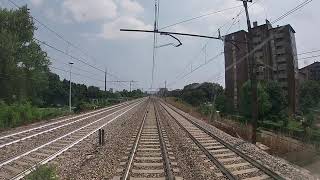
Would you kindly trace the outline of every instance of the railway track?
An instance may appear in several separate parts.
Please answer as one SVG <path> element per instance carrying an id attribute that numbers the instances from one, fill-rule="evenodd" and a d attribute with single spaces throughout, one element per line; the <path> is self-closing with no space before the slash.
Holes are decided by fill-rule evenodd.
<path id="1" fill-rule="evenodd" d="M 117 170 L 116 174 L 112 180 L 126 180 L 128 179 L 133 180 L 148 179 L 152 180 L 179 179 L 183 179 L 179 176 L 179 172 L 180 172 L 170 145 L 166 132 L 161 125 L 161 121 L 158 115 L 158 111 L 154 104 L 155 103 L 149 103 L 143 119 L 141 125 L 137 129 L 134 135 L 133 135 L 125 153 L 125 156 L 121 159 L 120 166 Z"/>
<path id="2" fill-rule="evenodd" d="M 250 157 L 224 141 L 198 124 L 187 117 L 183 114 L 179 112 L 174 108 L 170 107 L 163 103 L 161 103 L 162 108 L 166 110 L 167 112 L 187 135 L 191 140 L 191 142 L 195 144 L 197 148 L 202 154 L 201 156 L 208 165 L 213 173 L 216 179 L 241 179 L 252 180 L 275 179 L 285 179 L 279 175 Z"/>
<path id="3" fill-rule="evenodd" d="M 56 138 L 50 140 L 50 141 L 35 147 L 31 149 L 0 162 L 0 179 L 20 179 L 34 170 L 39 165 L 45 164 L 61 154 L 66 151 L 73 147 L 82 141 L 95 133 L 98 129 L 102 128 L 115 120 L 129 111 L 136 107 L 140 104 L 144 102 L 144 100 L 140 100 L 135 102 L 128 105 L 127 104 L 114 107 L 108 109 L 117 109 L 110 113 L 101 116 L 79 127 Z M 86 115 L 96 115 L 97 113 L 92 114 L 88 113 L 82 116 L 89 117 Z M 18 132 L 12 136 L 19 136 Z M 99 111 L 98 114 L 106 111 Z M 21 133 L 22 134 L 28 131 Z"/>
<path id="4" fill-rule="evenodd" d="M 95 116 L 105 113 L 126 105 L 130 103 L 122 103 L 117 105 L 106 108 L 101 109 L 96 111 L 90 112 L 72 117 L 65 118 L 60 120 L 42 125 L 32 128 L 21 131 L 14 133 L 5 135 L 0 137 L 0 149 L 7 146 L 35 137 L 52 131 L 61 128 L 71 125 L 75 123 L 83 121 Z"/>

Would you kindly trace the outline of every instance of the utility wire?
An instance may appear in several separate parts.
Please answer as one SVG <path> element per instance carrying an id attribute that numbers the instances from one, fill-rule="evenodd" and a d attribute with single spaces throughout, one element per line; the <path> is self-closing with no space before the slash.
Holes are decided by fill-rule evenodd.
<path id="1" fill-rule="evenodd" d="M 235 6 L 233 7 L 232 7 L 216 11 L 207 13 L 208 14 L 205 14 L 194 17 L 188 19 L 182 20 L 176 23 L 169 25 L 167 25 L 159 29 L 160 30 L 161 30 L 171 27 L 181 24 L 192 21 L 198 19 L 206 17 L 212 15 L 226 11 L 241 7 L 243 6 Z"/>
<path id="2" fill-rule="evenodd" d="M 298 54 L 297 55 L 312 54 L 310 53 L 320 52 L 320 50 L 314 50 L 312 51 L 303 52 Z"/>
<path id="3" fill-rule="evenodd" d="M 87 78 L 93 80 L 97 81 L 104 82 L 103 80 L 96 79 L 89 76 L 86 76 L 78 73 L 72 72 L 71 73 L 71 74 Z M 68 73 L 70 73 L 70 71 L 60 68 L 50 65 L 49 67 L 53 68 L 54 69 L 62 71 Z"/>
<path id="4" fill-rule="evenodd" d="M 208 64 L 222 55 L 223 55 L 224 52 L 222 52 L 217 55 L 209 59 L 208 60 L 208 61 L 200 65 L 193 69 L 189 72 L 183 75 L 183 76 L 176 80 L 168 84 L 168 88 L 169 87 L 175 84 L 180 80 L 188 76 L 199 69 Z"/>
<path id="5" fill-rule="evenodd" d="M 96 62 L 96 59 L 94 58 L 81 48 L 80 47 L 76 45 L 64 38 L 64 37 L 41 21 L 34 17 L 32 17 L 32 19 L 39 23 L 39 24 L 65 42 L 69 45 L 78 50 L 87 56 L 95 60 Z M 56 50 L 72 58 L 73 59 L 77 60 L 95 69 L 104 73 L 105 73 L 105 71 L 94 66 L 84 61 L 86 60 L 82 58 L 76 58 L 72 57 L 63 51 L 56 48 L 50 47 L 51 48 Z M 16 4 L 13 0 L 7 0 L 17 8 L 21 8 L 20 6 Z M 109 75 L 119 80 L 121 79 L 115 75 L 108 73 L 107 74 Z M 39 42 L 43 44 L 44 43 L 43 42 L 35 38 L 33 39 L 35 39 Z M 45 45 L 49 47 L 47 44 L 44 44 Z"/>
<path id="6" fill-rule="evenodd" d="M 82 71 L 95 76 L 98 77 L 96 76 L 101 76 L 102 74 L 99 75 L 91 72 L 92 71 L 85 70 L 81 68 L 79 68 L 76 66 L 72 66 L 72 68 L 77 69 L 77 70 Z M 60 62 L 65 65 L 69 66 L 69 64 L 64 62 L 65 61 L 59 60 L 55 58 L 48 57 L 48 59 L 49 59 L 53 61 Z"/>
<path id="7" fill-rule="evenodd" d="M 235 23 L 242 13 L 244 13 L 244 10 L 240 10 L 238 14 L 229 21 L 220 26 L 218 29 L 219 30 L 221 29 L 232 21 L 232 23 L 228 30 L 227 29 L 227 34 L 231 29 L 232 27 Z M 192 64 L 194 58 L 195 60 L 195 58 L 199 57 L 199 56 L 210 41 L 210 39 L 208 39 L 198 53 L 193 57 L 196 57 L 191 59 L 186 66 L 187 69 L 191 63 Z M 229 8 L 223 10 L 217 11 L 217 13 L 220 12 L 228 10 L 233 9 L 240 7 L 242 7 L 242 5 L 238 5 L 240 6 L 237 6 Z M 255 4 L 263 0 L 259 0 L 257 1 L 256 1 L 248 7 L 250 8 Z M 182 73 L 178 75 L 177 78 L 181 76 L 182 75 L 184 74 Z M 173 23 L 172 27 L 174 25 Z M 164 28 L 166 28 L 165 26 Z M 199 17 L 200 19 L 200 16 Z"/>
<path id="8" fill-rule="evenodd" d="M 305 57 L 297 59 L 300 61 L 301 60 L 313 58 L 320 57 L 320 55 L 315 55 L 313 56 Z"/>
<path id="9" fill-rule="evenodd" d="M 288 16 L 297 11 L 306 5 L 312 2 L 314 0 L 305 0 L 305 1 L 299 4 L 299 5 L 285 13 L 270 23 L 273 24 L 283 19 Z"/>
<path id="10" fill-rule="evenodd" d="M 60 34 L 56 31 L 51 28 L 47 25 L 39 20 L 35 17 L 32 17 L 33 21 L 34 20 L 43 27 L 52 33 L 60 39 L 69 45 L 78 50 L 85 55 L 91 58 L 96 61 L 96 59 L 92 56 L 88 54 L 85 50 L 76 45 L 65 38 Z M 20 6 L 16 4 L 13 0 L 7 0 L 11 3 L 16 7 L 17 7 L 19 10 Z"/>

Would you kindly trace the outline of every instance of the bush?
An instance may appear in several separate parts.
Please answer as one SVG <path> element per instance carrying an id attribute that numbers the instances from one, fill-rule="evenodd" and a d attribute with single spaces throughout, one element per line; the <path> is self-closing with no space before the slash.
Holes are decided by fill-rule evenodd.
<path id="1" fill-rule="evenodd" d="M 93 110 L 97 108 L 98 107 L 94 104 L 92 103 L 83 102 L 79 103 L 76 107 L 75 112 L 79 112 Z"/>
<path id="2" fill-rule="evenodd" d="M 33 106 L 29 103 L 8 105 L 2 102 L 0 102 L 0 129 L 11 128 L 34 122 L 41 120 L 52 118 L 59 116 L 65 115 L 69 113 L 66 109 L 60 108 L 38 108 Z"/>
<path id="3" fill-rule="evenodd" d="M 43 166 L 40 166 L 34 171 L 25 178 L 28 180 L 58 180 L 58 177 L 57 177 L 55 168 L 45 165 L 41 165 Z"/>

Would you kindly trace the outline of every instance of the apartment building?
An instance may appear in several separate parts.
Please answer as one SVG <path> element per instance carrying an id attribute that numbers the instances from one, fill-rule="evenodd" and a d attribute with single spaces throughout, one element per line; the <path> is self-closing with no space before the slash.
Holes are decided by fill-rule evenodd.
<path id="1" fill-rule="evenodd" d="M 313 63 L 300 69 L 299 70 L 299 76 L 301 77 L 299 77 L 302 82 L 306 80 L 320 81 L 320 62 L 317 62 L 317 61 Z"/>
<path id="2" fill-rule="evenodd" d="M 280 26 L 273 28 L 270 22 L 267 20 L 265 24 L 258 26 L 257 22 L 253 22 L 252 35 L 254 54 L 254 59 L 256 66 L 256 75 L 258 80 L 271 80 L 278 81 L 286 94 L 289 104 L 290 113 L 293 113 L 297 111 L 298 74 L 298 66 L 296 45 L 295 38 L 295 31 L 290 25 Z M 236 110 L 239 106 L 239 93 L 242 86 L 249 78 L 249 70 L 248 49 L 246 44 L 247 38 L 247 32 L 242 30 L 234 33 L 229 34 L 224 38 L 226 39 L 224 47 L 225 57 L 225 71 L 226 93 L 228 100 L 232 102 Z M 231 39 L 233 43 L 229 43 Z"/>

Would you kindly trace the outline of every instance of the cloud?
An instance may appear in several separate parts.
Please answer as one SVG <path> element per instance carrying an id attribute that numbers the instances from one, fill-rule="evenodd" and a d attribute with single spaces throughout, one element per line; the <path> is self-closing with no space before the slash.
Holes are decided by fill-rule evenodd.
<path id="1" fill-rule="evenodd" d="M 99 20 L 103 20 L 113 18 L 115 18 L 117 14 L 117 6 L 113 0 L 89 0 L 91 1 L 85 0 L 65 0 L 63 3 L 63 8 L 71 14 L 74 20 L 78 22 L 83 22 Z"/>
<path id="2" fill-rule="evenodd" d="M 30 0 L 30 1 L 33 5 L 37 7 L 42 5 L 43 4 L 43 0 Z"/>
<path id="3" fill-rule="evenodd" d="M 137 2 L 133 0 L 134 1 L 130 0 L 123 0 L 120 2 L 120 6 L 123 8 L 124 12 L 124 13 L 131 14 L 138 14 L 144 11 L 144 8 Z"/>
<path id="4" fill-rule="evenodd" d="M 120 32 L 121 27 L 122 28 L 141 29 L 147 29 L 152 30 L 154 26 L 146 24 L 143 21 L 133 17 L 129 16 L 122 16 L 124 17 L 120 17 L 109 23 L 107 23 L 103 25 L 103 29 L 99 36 L 105 39 L 111 39 L 128 38 L 139 39 L 143 38 L 147 36 L 147 34 L 143 33 L 124 32 Z"/>

